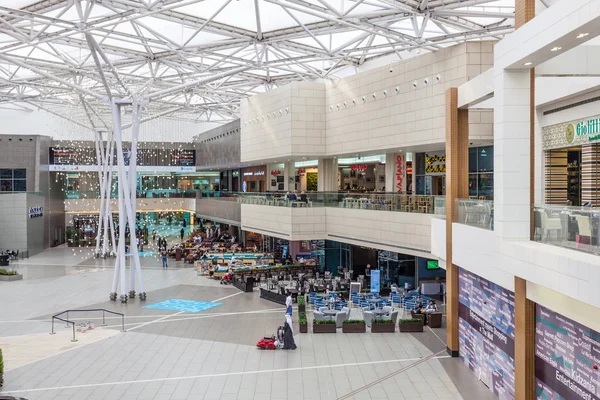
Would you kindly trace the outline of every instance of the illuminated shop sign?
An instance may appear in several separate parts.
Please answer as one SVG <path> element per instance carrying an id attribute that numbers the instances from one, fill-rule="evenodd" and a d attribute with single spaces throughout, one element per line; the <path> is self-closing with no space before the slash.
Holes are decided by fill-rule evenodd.
<path id="1" fill-rule="evenodd" d="M 361 171 L 359 172 L 366 171 L 368 167 L 368 165 L 367 164 L 354 164 L 356 165 L 352 165 L 351 168 L 352 171 Z"/>
<path id="2" fill-rule="evenodd" d="M 250 172 L 244 172 L 243 175 L 246 176 L 263 176 L 265 175 L 265 171 L 263 169 L 262 171 Z"/>
<path id="3" fill-rule="evenodd" d="M 580 137 L 585 136 L 591 142 L 596 141 L 600 141 L 600 118 L 596 118 L 583 121 L 577 122 L 575 126 L 572 124 L 568 124 L 565 133 L 567 142 L 570 144 L 574 142 L 575 136 Z"/>
<path id="4" fill-rule="evenodd" d="M 271 173 L 272 176 L 276 176 L 282 174 L 281 170 L 272 170 Z"/>

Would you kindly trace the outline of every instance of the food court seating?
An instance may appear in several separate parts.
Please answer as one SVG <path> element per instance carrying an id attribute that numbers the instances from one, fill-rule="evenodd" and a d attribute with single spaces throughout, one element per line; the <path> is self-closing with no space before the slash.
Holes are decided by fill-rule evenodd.
<path id="1" fill-rule="evenodd" d="M 336 326 L 337 328 L 341 328 L 343 323 L 347 318 L 347 313 L 341 311 L 336 314 Z"/>

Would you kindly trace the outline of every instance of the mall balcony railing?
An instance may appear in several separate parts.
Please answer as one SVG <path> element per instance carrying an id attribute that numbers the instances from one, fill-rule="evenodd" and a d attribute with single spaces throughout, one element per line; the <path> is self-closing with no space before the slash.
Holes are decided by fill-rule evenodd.
<path id="1" fill-rule="evenodd" d="M 534 240 L 536 241 L 589 253 L 600 255 L 600 208 L 577 207 L 554 205 L 543 205 L 541 206 L 534 206 Z"/>
<path id="2" fill-rule="evenodd" d="M 219 199 L 226 200 L 235 199 L 238 203 L 284 207 L 334 207 L 356 209 L 403 212 L 434 214 L 436 199 L 441 196 L 419 195 L 410 195 L 398 193 L 356 193 L 334 192 L 308 192 L 304 194 L 296 193 L 296 199 L 292 200 L 283 192 L 252 193 L 230 192 L 221 192 Z"/>
<path id="3" fill-rule="evenodd" d="M 455 222 L 475 227 L 490 230 L 494 230 L 494 205 L 493 200 L 473 199 L 456 199 L 457 221 Z"/>
<path id="4" fill-rule="evenodd" d="M 197 196 L 196 190 L 161 189 L 162 190 L 150 190 L 137 192 L 136 197 L 139 198 L 196 198 Z M 100 191 L 66 191 L 66 199 L 98 199 L 100 196 Z M 118 198 L 118 194 L 116 192 L 112 192 L 110 198 Z"/>

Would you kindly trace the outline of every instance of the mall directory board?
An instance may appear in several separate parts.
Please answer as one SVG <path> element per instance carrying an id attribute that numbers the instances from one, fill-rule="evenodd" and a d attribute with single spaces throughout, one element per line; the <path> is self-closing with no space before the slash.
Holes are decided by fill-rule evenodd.
<path id="1" fill-rule="evenodd" d="M 461 268 L 459 272 L 459 356 L 463 361 L 500 400 L 514 400 L 514 293 L 481 277 Z"/>
<path id="2" fill-rule="evenodd" d="M 600 333 L 592 330 L 547 308 L 536 305 L 536 334 L 535 338 L 536 348 L 535 366 L 537 399 L 552 400 L 569 399 L 595 400 L 600 399 Z"/>

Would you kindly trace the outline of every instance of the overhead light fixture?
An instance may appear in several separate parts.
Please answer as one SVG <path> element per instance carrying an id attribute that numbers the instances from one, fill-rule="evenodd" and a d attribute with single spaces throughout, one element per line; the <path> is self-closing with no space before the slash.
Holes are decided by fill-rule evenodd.
<path id="1" fill-rule="evenodd" d="M 581 38 L 585 37 L 589 35 L 589 33 L 580 33 L 576 38 L 580 39 Z"/>
<path id="2" fill-rule="evenodd" d="M 562 49 L 562 47 L 556 46 L 557 47 L 553 47 L 550 51 L 554 52 L 557 51 L 558 51 Z"/>
<path id="3" fill-rule="evenodd" d="M 527 62 L 522 65 L 526 66 L 532 65 L 532 62 Z"/>

